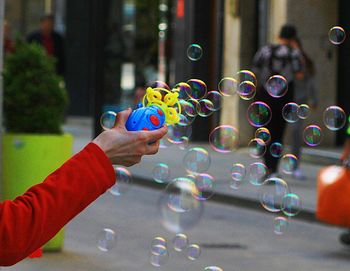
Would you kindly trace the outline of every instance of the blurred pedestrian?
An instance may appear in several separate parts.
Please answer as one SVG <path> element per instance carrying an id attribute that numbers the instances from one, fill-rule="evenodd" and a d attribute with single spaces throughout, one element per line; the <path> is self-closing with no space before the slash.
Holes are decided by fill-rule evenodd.
<path id="1" fill-rule="evenodd" d="M 159 148 L 159 141 L 167 132 L 167 128 L 163 127 L 154 131 L 148 131 L 130 132 L 126 130 L 125 124 L 132 110 L 127 110 L 118 114 L 115 127 L 100 134 L 80 152 L 67 161 L 58 169 L 46 178 L 44 182 L 34 186 L 21 196 L 12 201 L 8 200 L 0 203 L 0 266 L 7 266 L 15 264 L 28 256 L 47 242 L 65 225 L 108 189 L 116 183 L 113 164 L 131 166 L 140 162 L 142 156 L 155 154 Z"/>
<path id="2" fill-rule="evenodd" d="M 56 70 L 59 75 L 64 76 L 65 68 L 64 40 L 60 34 L 54 30 L 54 15 L 43 15 L 40 20 L 39 30 L 32 33 L 27 37 L 27 42 L 36 42 L 44 47 L 48 55 L 55 57 L 57 61 L 56 66 Z"/>
<path id="3" fill-rule="evenodd" d="M 4 21 L 3 32 L 4 30 L 4 51 L 5 55 L 10 53 L 14 52 L 14 45 L 11 34 L 11 27 L 8 21 Z"/>
<path id="4" fill-rule="evenodd" d="M 137 105 L 140 103 L 142 103 L 142 100 L 146 93 L 146 82 L 145 78 L 142 74 L 138 74 L 136 77 L 136 84 L 134 96 L 134 104 Z"/>
<path id="5" fill-rule="evenodd" d="M 302 60 L 305 68 L 303 78 L 299 80 L 294 80 L 294 102 L 299 105 L 304 104 L 308 105 L 310 109 L 317 109 L 318 100 L 317 93 L 315 85 L 315 73 L 316 73 L 314 64 L 311 58 L 308 56 L 303 47 L 300 39 L 296 38 L 291 44 L 293 48 L 300 50 L 302 56 Z M 293 178 L 300 180 L 304 180 L 305 178 L 300 168 L 301 154 L 301 147 L 303 144 L 303 126 L 304 122 L 301 117 L 297 122 L 292 124 L 292 152 L 298 159 L 298 164 L 296 169 L 293 173 Z"/>
<path id="6" fill-rule="evenodd" d="M 346 165 L 348 168 L 350 164 L 350 117 L 349 115 L 348 122 L 348 126 L 346 131 L 347 137 L 340 159 L 344 165 Z M 347 230 L 347 231 L 341 234 L 339 238 L 340 242 L 346 245 L 350 246 L 350 229 Z"/>
<path id="7" fill-rule="evenodd" d="M 270 131 L 271 137 L 270 143 L 266 146 L 267 150 L 264 155 L 264 161 L 269 171 L 269 176 L 276 176 L 278 173 L 278 167 L 279 157 L 275 157 L 271 154 L 270 149 L 271 143 L 276 142 L 282 143 L 286 122 L 282 116 L 282 109 L 285 104 L 292 101 L 294 97 L 294 83 L 296 79 L 303 79 L 303 65 L 301 51 L 292 47 L 292 43 L 297 37 L 297 29 L 292 25 L 287 24 L 281 27 L 278 43 L 264 46 L 255 54 L 253 61 L 253 71 L 256 75 L 259 83 L 257 87 L 257 92 L 256 99 L 265 103 L 271 108 L 272 114 L 271 120 L 265 127 Z M 272 75 L 281 75 L 288 81 L 288 90 L 286 94 L 279 98 L 272 97 L 266 90 L 266 82 Z"/>

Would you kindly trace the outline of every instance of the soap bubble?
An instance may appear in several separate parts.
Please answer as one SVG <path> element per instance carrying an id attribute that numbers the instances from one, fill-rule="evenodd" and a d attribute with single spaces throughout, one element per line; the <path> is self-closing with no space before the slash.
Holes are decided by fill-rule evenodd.
<path id="1" fill-rule="evenodd" d="M 202 173 L 206 172 L 209 168 L 211 163 L 211 160 L 208 151 L 202 148 L 198 147 L 194 147 L 187 151 L 183 161 L 185 167 L 188 173 Z"/>
<path id="2" fill-rule="evenodd" d="M 207 93 L 207 87 L 205 83 L 201 80 L 197 79 L 190 79 L 187 83 L 190 87 L 190 92 L 186 94 L 191 98 L 197 100 L 199 100 L 205 97 Z"/>
<path id="3" fill-rule="evenodd" d="M 251 125 L 255 127 L 260 127 L 265 126 L 270 122 L 272 115 L 271 109 L 270 108 L 267 104 L 263 102 L 258 101 L 253 103 L 248 107 L 247 112 L 247 118 L 250 124 Z"/>
<path id="4" fill-rule="evenodd" d="M 177 124 L 169 126 L 168 125 L 168 130 L 167 137 L 168 141 L 174 144 L 181 144 L 182 142 L 183 137 L 185 137 L 190 138 L 190 137 L 192 133 L 192 126 L 190 125 L 186 125 Z"/>
<path id="5" fill-rule="evenodd" d="M 294 123 L 298 121 L 299 119 L 298 110 L 299 112 L 299 105 L 293 102 L 290 102 L 285 105 L 282 110 L 282 115 L 285 121 L 286 121 L 289 123 Z"/>
<path id="6" fill-rule="evenodd" d="M 154 168 L 152 172 L 153 179 L 157 182 L 160 183 L 164 183 L 168 181 L 170 176 L 170 169 L 168 165 L 164 163 L 158 163 Z"/>
<path id="7" fill-rule="evenodd" d="M 201 99 L 197 105 L 197 112 L 199 116 L 203 117 L 207 117 L 213 114 L 214 110 L 214 106 L 212 102 L 210 100 L 206 99 Z"/>
<path id="8" fill-rule="evenodd" d="M 170 189 L 166 189 L 161 195 L 158 202 L 159 212 L 161 216 L 161 221 L 164 227 L 168 230 L 172 232 L 178 233 L 192 228 L 196 226 L 200 220 L 203 214 L 204 208 L 203 202 L 197 200 L 192 196 L 199 193 L 196 191 L 196 187 L 192 180 L 188 178 L 184 178 L 179 182 L 175 182 L 172 186 L 176 186 Z"/>
<path id="9" fill-rule="evenodd" d="M 212 102 L 213 106 L 212 111 L 217 111 L 221 109 L 222 99 L 222 95 L 217 91 L 211 91 L 207 93 L 206 98 L 208 100 Z"/>
<path id="10" fill-rule="evenodd" d="M 158 246 L 154 246 L 150 256 L 150 262 L 153 266 L 158 267 L 162 266 L 167 263 L 169 259 L 169 255 L 168 251 L 166 247 L 161 245 L 156 245 Z"/>
<path id="11" fill-rule="evenodd" d="M 199 245 L 195 244 L 191 244 L 187 249 L 187 258 L 194 261 L 195 260 L 196 260 L 200 257 L 201 251 L 201 249 Z"/>
<path id="12" fill-rule="evenodd" d="M 156 246 L 161 246 L 167 248 L 167 243 L 166 239 L 165 239 L 162 237 L 158 236 L 156 237 L 152 240 L 150 248 L 152 253 L 153 252 L 158 253 L 158 247 Z"/>
<path id="13" fill-rule="evenodd" d="M 116 236 L 115 232 L 111 229 L 107 228 L 105 228 L 100 232 L 98 233 L 97 240 L 97 245 L 98 249 L 104 252 L 110 251 L 114 246 L 116 241 Z"/>
<path id="14" fill-rule="evenodd" d="M 197 61 L 202 57 L 203 51 L 201 46 L 197 44 L 192 44 L 188 47 L 187 51 L 187 55 L 189 59 L 193 61 Z"/>
<path id="15" fill-rule="evenodd" d="M 285 215 L 289 217 L 292 217 L 297 215 L 301 210 L 301 204 L 302 206 L 301 200 L 299 196 L 293 193 L 289 193 L 284 196 L 282 204 L 282 210 Z"/>
<path id="16" fill-rule="evenodd" d="M 132 182 L 132 176 L 131 174 L 126 168 L 120 167 L 115 166 L 114 168 L 116 176 L 116 182 L 109 190 L 110 193 L 115 196 L 119 196 L 123 195 L 128 192 L 131 186 Z"/>
<path id="17" fill-rule="evenodd" d="M 280 158 L 282 156 L 283 150 L 283 145 L 279 142 L 273 142 L 270 146 L 270 154 L 274 157 L 276 158 Z"/>
<path id="18" fill-rule="evenodd" d="M 268 169 L 265 164 L 264 164 L 260 162 L 256 162 L 251 164 L 250 163 L 248 170 L 248 179 L 250 183 L 256 186 L 258 186 L 262 185 L 268 172 Z"/>
<path id="19" fill-rule="evenodd" d="M 289 189 L 287 184 L 283 179 L 277 178 L 270 178 L 265 181 L 264 182 L 262 186 L 260 186 L 259 196 L 260 202 L 264 209 L 271 212 L 277 212 L 281 211 L 282 207 L 282 204 L 284 196 L 289 193 Z"/>
<path id="20" fill-rule="evenodd" d="M 147 83 L 147 87 L 150 87 L 154 89 L 156 88 L 159 89 L 165 89 L 170 91 L 170 87 L 165 82 L 158 80 L 156 81 L 154 81 Z"/>
<path id="21" fill-rule="evenodd" d="M 345 40 L 346 36 L 346 32 L 345 31 L 342 27 L 338 26 L 335 26 L 330 29 L 329 34 L 328 32 L 330 42 L 336 45 L 342 44 Z"/>
<path id="22" fill-rule="evenodd" d="M 287 93 L 288 89 L 288 85 L 287 81 L 283 76 L 279 75 L 274 75 L 270 77 L 266 83 L 266 90 L 269 94 L 271 96 L 275 98 L 279 98 L 284 96 Z"/>
<path id="23" fill-rule="evenodd" d="M 299 105 L 297 114 L 300 119 L 307 119 L 309 117 L 310 113 L 310 109 L 308 105 L 306 104 L 303 104 Z"/>
<path id="24" fill-rule="evenodd" d="M 238 181 L 240 182 L 244 180 L 246 174 L 246 170 L 244 165 L 240 163 L 236 163 L 232 165 L 231 172 L 231 177 L 234 181 Z"/>
<path id="25" fill-rule="evenodd" d="M 234 189 L 235 190 L 239 189 L 242 184 L 246 174 L 246 170 L 244 165 L 239 163 L 236 163 L 232 165 L 231 172 L 231 177 L 232 179 L 230 181 L 230 188 Z"/>
<path id="26" fill-rule="evenodd" d="M 341 129 L 345 126 L 346 122 L 346 115 L 343 109 L 337 106 L 330 106 L 324 111 L 323 116 L 323 121 L 325 125 L 328 129 L 332 131 L 336 131 Z"/>
<path id="27" fill-rule="evenodd" d="M 238 84 L 241 84 L 243 82 L 250 82 L 255 86 L 257 86 L 257 80 L 255 75 L 252 71 L 246 70 L 242 70 L 238 72 L 237 72 L 235 76 L 235 78 Z"/>
<path id="28" fill-rule="evenodd" d="M 271 139 L 271 135 L 269 130 L 267 128 L 263 127 L 259 128 L 258 128 L 255 133 L 255 138 L 258 138 L 262 140 L 267 144 L 269 143 Z"/>
<path id="29" fill-rule="evenodd" d="M 284 217 L 279 216 L 274 219 L 274 230 L 275 234 L 279 235 L 283 235 L 287 230 L 289 226 L 289 224 L 288 220 Z"/>
<path id="30" fill-rule="evenodd" d="M 214 177 L 209 174 L 205 173 L 202 173 L 198 174 L 193 176 L 193 177 L 196 187 L 195 194 L 192 195 L 198 200 L 202 200 L 201 201 L 207 200 L 213 196 L 215 191 L 215 181 Z"/>
<path id="31" fill-rule="evenodd" d="M 304 130 L 303 135 L 305 143 L 309 146 L 313 147 L 318 146 L 321 142 L 323 137 L 321 128 L 316 125 L 308 125 Z"/>
<path id="32" fill-rule="evenodd" d="M 220 153 L 227 153 L 231 152 L 236 149 L 236 148 L 238 144 L 238 135 L 239 137 L 238 131 L 235 127 L 227 125 L 217 126 L 210 134 L 209 137 L 209 142 L 212 149 Z"/>
<path id="33" fill-rule="evenodd" d="M 115 112 L 111 111 L 106 111 L 108 112 L 103 113 L 100 119 L 100 124 L 104 131 L 105 130 L 109 130 L 113 128 L 114 128 L 116 120 L 117 114 Z"/>
<path id="34" fill-rule="evenodd" d="M 205 267 L 204 271 L 223 271 L 223 269 L 219 267 L 215 266 L 208 266 L 206 267 Z"/>
<path id="35" fill-rule="evenodd" d="M 221 79 L 218 85 L 218 89 L 220 93 L 224 96 L 228 97 L 233 95 L 236 93 L 237 87 L 237 82 L 234 78 L 230 77 L 225 77 Z"/>
<path id="36" fill-rule="evenodd" d="M 178 99 L 183 100 L 189 99 L 187 93 L 190 93 L 191 90 L 189 85 L 188 84 L 184 82 L 179 82 L 181 83 L 176 84 L 173 89 L 172 91 L 174 92 L 178 92 L 179 94 Z"/>
<path id="37" fill-rule="evenodd" d="M 249 155 L 254 158 L 262 158 L 266 151 L 266 145 L 264 141 L 258 138 L 254 138 L 256 139 L 253 139 L 249 142 L 248 147 Z"/>
<path id="38" fill-rule="evenodd" d="M 175 250 L 179 252 L 180 252 L 187 248 L 188 246 L 188 238 L 185 234 L 181 233 L 178 233 L 172 240 L 172 242 L 174 249 Z"/>
<path id="39" fill-rule="evenodd" d="M 196 200 L 193 195 L 198 195 L 199 193 L 194 183 L 191 179 L 184 177 L 176 178 L 172 181 L 166 186 L 165 190 L 167 205 L 170 209 L 174 211 L 179 213 L 183 213 L 188 211 L 192 209 L 196 204 Z"/>
<path id="40" fill-rule="evenodd" d="M 293 172 L 297 169 L 298 165 L 298 160 L 296 156 L 292 154 L 287 154 L 283 156 L 281 160 L 281 165 L 282 171 L 286 174 L 293 174 Z"/>
<path id="41" fill-rule="evenodd" d="M 189 138 L 185 136 L 184 135 L 181 139 L 181 143 L 178 144 L 179 148 L 182 150 L 188 149 L 187 148 L 189 145 Z"/>
<path id="42" fill-rule="evenodd" d="M 244 81 L 240 83 L 239 84 L 237 88 L 237 93 L 241 99 L 246 100 L 250 100 L 254 98 L 256 93 L 256 87 L 252 82 L 248 81 Z"/>
<path id="43" fill-rule="evenodd" d="M 182 110 L 187 116 L 192 117 L 196 117 L 198 114 L 196 109 L 199 102 L 197 100 L 193 99 L 190 99 L 186 101 L 180 101 L 181 106 L 182 108 Z"/>

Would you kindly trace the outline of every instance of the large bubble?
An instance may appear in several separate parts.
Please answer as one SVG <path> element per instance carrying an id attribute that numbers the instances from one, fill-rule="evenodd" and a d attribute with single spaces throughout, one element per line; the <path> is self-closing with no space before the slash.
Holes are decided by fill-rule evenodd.
<path id="1" fill-rule="evenodd" d="M 309 146 L 313 147 L 317 146 L 322 142 L 323 136 L 322 131 L 320 127 L 316 125 L 308 125 L 304 130 L 303 134 L 304 142 Z"/>
<path id="2" fill-rule="evenodd" d="M 289 193 L 289 189 L 287 184 L 283 179 L 277 178 L 270 178 L 265 181 L 264 182 L 262 186 L 260 186 L 259 196 L 260 202 L 264 209 L 271 212 L 280 212 L 282 208 L 283 199 L 285 195 Z"/>
<path id="3" fill-rule="evenodd" d="M 278 98 L 282 97 L 287 93 L 288 89 L 288 85 L 287 81 L 283 76 L 279 75 L 273 75 L 275 76 L 271 76 L 266 83 L 266 89 L 270 96 L 275 97 L 273 98 Z"/>
<path id="4" fill-rule="evenodd" d="M 128 192 L 131 187 L 132 181 L 132 177 L 131 173 L 125 168 L 116 166 L 114 168 L 116 176 L 116 182 L 109 190 L 110 193 L 115 196 L 120 196 Z"/>
<path id="5" fill-rule="evenodd" d="M 332 131 L 336 131 L 341 129 L 345 126 L 346 122 L 346 115 L 343 109 L 337 106 L 330 106 L 324 111 L 323 116 L 323 121 L 325 125 L 328 129 Z"/>
<path id="6" fill-rule="evenodd" d="M 194 147 L 194 148 L 189 149 L 186 154 L 183 161 L 185 168 L 186 169 L 188 173 L 202 173 L 206 172 L 209 168 L 211 163 L 211 159 L 209 155 L 208 151 L 203 148 L 198 147 Z"/>
<path id="7" fill-rule="evenodd" d="M 227 153 L 231 152 L 237 148 L 238 142 L 238 135 L 239 137 L 238 131 L 235 127 L 228 125 L 217 126 L 210 134 L 209 137 L 209 142 L 212 149 L 218 152 L 223 153 Z"/>
<path id="8" fill-rule="evenodd" d="M 201 80 L 197 79 L 190 79 L 187 83 L 190 87 L 190 92 L 186 94 L 191 98 L 197 100 L 203 99 L 206 96 L 207 92 L 207 87 L 205 83 Z"/>
<path id="9" fill-rule="evenodd" d="M 270 108 L 267 104 L 263 102 L 258 101 L 253 103 L 248 107 L 247 112 L 247 118 L 250 124 L 254 127 L 262 127 L 267 125 L 270 121 L 272 117 L 272 113 Z"/>

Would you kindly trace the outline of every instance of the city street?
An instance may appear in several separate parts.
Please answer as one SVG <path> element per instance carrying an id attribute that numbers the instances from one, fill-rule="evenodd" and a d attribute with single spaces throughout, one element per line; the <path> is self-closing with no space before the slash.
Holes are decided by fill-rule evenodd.
<path id="1" fill-rule="evenodd" d="M 168 244 L 170 257 L 168 262 L 160 268 L 153 267 L 149 262 L 149 246 L 153 237 L 162 236 L 169 240 L 175 235 L 167 232 L 161 224 L 157 206 L 157 201 L 161 192 L 154 190 L 134 186 L 126 195 L 116 198 L 107 193 L 69 224 L 66 229 L 66 240 L 64 252 L 60 253 L 45 254 L 43 258 L 36 260 L 27 260 L 12 267 L 1 269 L 6 271 L 39 270 L 85 270 L 201 270 L 208 265 L 216 265 L 221 267 L 225 270 L 257 270 L 261 271 L 314 270 L 349 270 L 350 256 L 350 251 L 338 243 L 339 229 L 296 221 L 291 221 L 289 230 L 282 237 L 273 233 L 273 220 L 274 216 L 265 212 L 259 212 L 207 202 L 203 218 L 196 227 L 186 233 L 190 242 L 199 243 L 202 248 L 202 253 L 198 261 L 189 261 L 184 254 L 174 251 L 170 242 Z M 116 230 L 118 238 L 116 245 L 110 252 L 104 253 L 98 250 L 96 246 L 96 234 L 104 227 L 109 227 Z"/>

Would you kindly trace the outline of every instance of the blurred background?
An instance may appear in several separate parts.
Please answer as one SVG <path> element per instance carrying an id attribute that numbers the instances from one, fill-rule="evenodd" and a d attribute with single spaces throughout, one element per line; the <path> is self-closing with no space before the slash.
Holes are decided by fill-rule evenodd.
<path id="1" fill-rule="evenodd" d="M 264 45 L 276 42 L 282 25 L 290 23 L 296 26 L 305 51 L 314 62 L 316 71 L 315 79 L 318 96 L 318 104 L 304 124 L 315 124 L 323 127 L 323 112 L 328 106 L 339 105 L 349 116 L 350 108 L 350 43 L 348 39 L 338 47 L 330 42 L 328 34 L 332 27 L 339 25 L 350 34 L 350 1 L 344 0 L 92 0 L 5 0 L 5 18 L 9 28 L 4 36 L 12 41 L 19 37 L 26 37 L 39 27 L 40 18 L 45 14 L 51 14 L 55 17 L 54 28 L 64 39 L 64 79 L 69 97 L 69 106 L 65 115 L 64 131 L 74 135 L 73 152 L 77 152 L 95 136 L 101 132 L 100 115 L 109 110 L 118 111 L 135 106 L 139 89 L 157 80 L 166 82 L 170 87 L 194 78 L 203 80 L 210 91 L 217 90 L 219 81 L 226 76 L 234 76 L 238 71 L 251 69 L 254 55 Z M 209 172 L 216 180 L 216 193 L 203 209 L 202 203 L 195 202 L 195 213 L 187 217 L 164 214 L 161 189 L 166 187 L 154 182 L 154 167 L 161 162 L 167 164 L 171 170 L 170 179 L 186 174 L 183 164 L 184 149 L 164 145 L 157 156 L 145 158 L 142 163 L 130 169 L 132 176 L 126 175 L 126 195 L 118 196 L 108 193 L 100 198 L 67 226 L 62 253 L 46 253 L 42 258 L 24 261 L 6 270 L 155 270 L 160 266 L 160 270 L 203 270 L 204 266 L 217 265 L 226 270 L 309 270 L 348 270 L 350 251 L 338 242 L 339 228 L 323 224 L 315 219 L 317 191 L 316 186 L 317 175 L 322 167 L 337 163 L 347 134 L 345 128 L 335 132 L 323 128 L 323 143 L 317 148 L 303 147 L 302 168 L 305 175 L 305 181 L 296 180 L 289 176 L 283 176 L 295 193 L 301 197 L 300 214 L 294 219 L 261 211 L 257 187 L 243 186 L 239 189 L 230 189 L 232 163 L 250 164 L 256 161 L 247 155 L 247 145 L 254 130 L 246 119 L 246 112 L 250 103 L 241 100 L 237 95 L 222 99 L 221 110 L 207 118 L 197 118 L 192 127 L 191 144 L 208 149 L 212 163 Z M 150 263 L 148 250 L 153 237 L 161 236 L 169 240 L 169 247 L 175 245 L 170 242 L 178 231 L 186 233 L 191 242 L 198 243 L 202 250 L 199 258 L 189 260 L 187 252 L 169 250 L 158 267 Z M 239 143 L 241 148 L 228 157 L 210 150 L 208 139 L 210 131 L 222 124 L 232 125 L 240 131 Z M 116 239 L 106 253 L 96 247 L 96 235 L 105 227 L 115 230 Z M 190 44 L 199 44 L 204 52 L 197 62 L 188 58 L 187 50 Z M 285 143 L 290 146 L 292 134 L 288 126 Z M 130 189 L 131 178 L 135 185 Z M 217 271 L 221 269 L 205 269 L 209 271 Z"/>
<path id="2" fill-rule="evenodd" d="M 70 102 L 68 116 L 94 118 L 95 134 L 99 131 L 97 119 L 106 108 L 124 108 L 133 104 L 134 92 L 138 85 L 157 80 L 165 81 L 170 85 L 193 78 L 199 78 L 206 82 L 209 90 L 217 90 L 217 84 L 222 77 L 231 75 L 242 69 L 249 69 L 252 64 L 252 58 L 259 47 L 276 40 L 280 27 L 287 22 L 294 24 L 298 29 L 300 38 L 304 44 L 305 50 L 315 62 L 317 87 L 320 97 L 319 112 L 313 115 L 318 116 L 327 105 L 339 104 L 346 112 L 350 111 L 347 74 L 349 70 L 349 44 L 345 43 L 340 47 L 332 46 L 327 37 L 330 27 L 340 24 L 347 30 L 349 16 L 348 1 L 283 0 L 213 1 L 179 0 L 145 1 L 119 0 L 91 1 L 36 0 L 28 1 L 14 0 L 6 2 L 6 19 L 11 27 L 11 34 L 14 38 L 18 35 L 26 36 L 38 27 L 39 18 L 44 14 L 53 14 L 55 18 L 55 29 L 65 37 L 66 67 L 65 71 L 66 85 L 69 92 Z M 240 114 L 245 111 L 246 104 L 238 103 L 238 99 L 232 98 L 224 102 L 221 118 L 217 116 L 211 118 L 209 122 L 197 120 L 192 139 L 203 141 L 207 139 L 208 132 L 219 123 L 234 124 L 242 131 L 249 131 L 249 124 L 243 119 L 239 119 Z M 194 42 L 202 46 L 204 54 L 199 62 L 190 61 L 186 56 L 187 47 Z M 335 133 L 325 132 L 324 146 L 333 146 L 343 144 L 344 132 Z"/>

